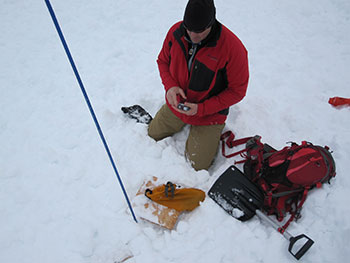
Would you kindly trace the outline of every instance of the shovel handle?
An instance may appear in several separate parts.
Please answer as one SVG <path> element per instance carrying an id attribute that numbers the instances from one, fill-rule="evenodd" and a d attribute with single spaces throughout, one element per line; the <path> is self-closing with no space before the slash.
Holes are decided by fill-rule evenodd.
<path id="1" fill-rule="evenodd" d="M 304 234 L 302 234 L 295 237 L 291 237 L 290 240 L 289 248 L 288 249 L 291 254 L 298 260 L 307 252 L 314 243 L 314 241 L 310 238 Z M 299 251 L 294 254 L 293 253 L 292 251 L 293 247 L 298 240 L 303 239 L 301 238 L 306 238 L 307 240 L 307 242 L 301 247 Z"/>
<path id="2" fill-rule="evenodd" d="M 283 235 L 286 239 L 290 241 L 289 247 L 288 249 L 291 254 L 298 260 L 307 252 L 314 243 L 314 241 L 304 234 L 299 235 L 295 237 L 290 234 L 289 232 L 285 231 L 284 230 Z M 263 220 L 268 223 L 273 227 L 277 229 L 281 227 L 269 217 L 259 210 L 256 210 L 256 215 Z M 299 250 L 299 251 L 294 254 L 293 253 L 292 251 L 293 247 L 298 240 L 302 239 L 303 238 L 307 239 L 307 241 Z"/>

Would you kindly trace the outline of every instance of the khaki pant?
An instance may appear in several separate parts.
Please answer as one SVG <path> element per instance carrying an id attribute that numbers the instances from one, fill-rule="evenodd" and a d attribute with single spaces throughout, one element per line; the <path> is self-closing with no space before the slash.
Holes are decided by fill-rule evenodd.
<path id="1" fill-rule="evenodd" d="M 218 150 L 221 134 L 225 124 L 219 125 L 196 126 L 191 125 L 189 135 L 186 144 L 186 150 L 185 154 L 191 163 L 192 167 L 197 171 L 203 169 L 207 170 L 212 164 Z M 158 112 L 150 124 L 148 130 L 148 135 L 157 141 L 161 140 L 174 134 L 180 131 L 186 124 L 173 114 L 169 107 L 165 104 Z"/>

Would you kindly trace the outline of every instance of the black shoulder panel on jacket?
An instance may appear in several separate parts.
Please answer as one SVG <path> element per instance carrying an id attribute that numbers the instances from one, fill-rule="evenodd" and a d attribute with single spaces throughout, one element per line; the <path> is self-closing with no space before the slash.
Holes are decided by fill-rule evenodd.
<path id="1" fill-rule="evenodd" d="M 185 56 L 186 58 L 187 56 L 186 49 L 183 42 L 182 43 L 181 38 L 184 34 L 184 30 L 182 22 L 181 25 L 175 30 L 173 34 L 176 40 L 179 44 Z"/>

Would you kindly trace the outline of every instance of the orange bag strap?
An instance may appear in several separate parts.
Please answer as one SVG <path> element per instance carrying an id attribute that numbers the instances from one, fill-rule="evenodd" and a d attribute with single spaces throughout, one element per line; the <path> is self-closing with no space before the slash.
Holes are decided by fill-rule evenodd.
<path id="1" fill-rule="evenodd" d="M 170 188 L 171 197 L 169 198 L 174 198 L 174 196 L 176 185 L 172 184 L 174 183 L 168 182 L 167 183 L 165 186 L 165 196 L 168 197 L 169 197 L 169 190 Z"/>
<path id="2" fill-rule="evenodd" d="M 159 188 L 165 187 L 164 188 L 164 193 L 165 197 L 169 198 L 169 199 L 174 198 L 175 191 L 176 187 L 176 185 L 171 182 L 167 182 L 166 184 L 158 187 Z M 153 191 L 152 190 L 147 188 L 145 191 L 145 196 L 150 199 L 152 200 L 149 195 L 152 195 Z M 169 189 L 170 191 L 170 198 L 169 196 Z M 159 190 L 158 188 L 157 190 Z"/>

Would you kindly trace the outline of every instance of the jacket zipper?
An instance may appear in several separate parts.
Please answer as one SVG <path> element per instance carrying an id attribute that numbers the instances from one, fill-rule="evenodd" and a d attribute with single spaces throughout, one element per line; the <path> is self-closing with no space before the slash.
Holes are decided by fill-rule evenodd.
<path id="1" fill-rule="evenodd" d="M 193 44 L 190 50 L 189 51 L 190 59 L 189 57 L 188 65 L 188 69 L 190 73 L 191 69 L 194 57 L 195 57 L 197 50 L 199 44 Z"/>

